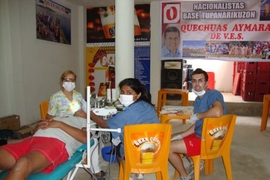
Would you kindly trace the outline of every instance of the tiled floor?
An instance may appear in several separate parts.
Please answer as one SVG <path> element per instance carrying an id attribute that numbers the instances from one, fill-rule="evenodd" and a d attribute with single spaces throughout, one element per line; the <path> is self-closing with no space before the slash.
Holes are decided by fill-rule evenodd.
<path id="1" fill-rule="evenodd" d="M 260 123 L 261 117 L 254 117 L 238 116 L 237 118 L 234 136 L 233 141 L 231 148 L 231 159 L 232 163 L 233 179 L 242 180 L 269 179 L 270 173 L 270 169 L 268 168 L 270 165 L 270 159 L 269 152 L 270 144 L 264 142 L 269 142 L 270 138 L 270 123 L 268 123 L 267 130 L 262 132 L 260 130 Z M 214 170 L 212 174 L 207 175 L 202 171 L 200 180 L 226 180 L 226 176 L 223 164 L 221 158 L 217 158 L 219 159 L 214 160 Z M 101 157 L 101 165 L 102 169 L 111 173 L 107 180 L 118 180 L 118 163 L 111 163 L 105 162 Z M 190 123 L 182 124 L 182 122 L 178 120 L 173 120 L 169 122 L 173 125 L 173 133 L 186 129 L 191 125 Z M 73 180 L 90 179 L 90 175 L 85 172 L 84 170 L 80 169 Z M 168 163 L 169 176 L 170 176 L 169 180 L 173 180 L 174 168 Z M 154 180 L 156 179 L 154 174 L 145 175 L 144 180 Z M 187 167 L 190 164 L 185 160 L 184 162 Z"/>
<path id="2" fill-rule="evenodd" d="M 103 160 L 102 156 L 100 156 L 100 162 L 101 168 L 105 171 L 109 173 L 109 175 L 107 178 L 107 180 L 117 180 L 118 178 L 118 176 L 119 166 L 117 162 L 110 163 Z M 182 121 L 176 120 L 171 120 L 173 121 L 169 121 L 173 124 L 173 131 L 179 130 L 180 131 L 181 129 L 185 128 L 191 124 L 182 125 Z M 75 180 L 90 179 L 90 175 L 82 169 L 79 169 L 79 170 L 77 174 L 74 179 Z M 147 180 L 154 180 L 155 178 L 155 174 L 146 174 L 144 179 Z M 172 166 L 168 163 L 169 173 L 171 176 L 174 172 L 174 170 Z M 187 167 L 189 164 L 187 160 L 184 160 L 184 161 Z M 101 146 L 103 146 L 102 144 Z"/>
<path id="3" fill-rule="evenodd" d="M 117 180 L 118 178 L 118 163 L 109 163 L 103 160 L 101 156 L 100 155 L 101 167 L 104 171 L 108 172 L 110 176 L 108 176 L 107 180 Z M 226 179 L 224 172 L 223 166 L 221 161 L 217 161 L 219 162 L 217 164 L 221 167 L 217 167 L 216 172 L 220 172 L 221 170 L 222 176 L 222 177 L 218 174 L 215 173 L 211 175 L 204 175 L 202 172 L 202 179 L 207 180 L 217 180 L 215 179 L 221 180 Z M 244 103 L 246 102 L 242 100 L 241 96 L 235 96 L 231 93 L 222 93 L 226 102 L 240 102 Z M 173 124 L 173 132 L 177 132 L 186 129 L 190 124 L 188 123 L 184 125 L 178 120 L 174 120 L 169 122 Z M 91 179 L 90 175 L 85 171 L 83 169 L 79 169 L 78 172 L 73 180 Z M 265 150 L 269 149 L 270 147 L 266 148 L 260 148 L 263 149 L 260 154 L 256 155 L 256 157 L 260 157 L 264 163 L 268 166 L 270 166 L 269 162 L 270 162 L 269 156 L 267 160 L 265 153 Z M 255 132 L 259 132 L 259 129 L 260 117 L 252 117 L 252 118 L 251 122 L 252 122 L 256 123 L 251 125 L 255 128 Z M 173 178 L 174 169 L 168 162 L 168 167 L 170 178 L 172 180 Z M 145 175 L 145 180 L 152 180 L 156 179 L 154 174 L 149 174 L 151 175 Z M 241 122 L 245 122 L 246 119 L 251 117 L 248 117 L 238 116 L 237 121 Z M 196 97 L 194 93 L 189 93 L 189 101 L 194 101 L 195 97 Z M 268 131 L 264 132 L 264 139 L 265 137 L 269 139 L 269 124 L 268 126 Z M 254 178 L 248 176 L 248 177 L 244 178 L 245 180 L 248 179 L 254 179 Z M 189 165 L 187 161 L 183 161 L 187 167 Z M 243 176 L 240 172 L 239 176 Z M 270 146 L 267 143 L 266 144 L 266 146 Z M 250 148 L 247 148 L 250 150 L 254 147 Z M 242 179 L 243 178 L 236 178 L 238 179 Z M 233 176 L 238 177 L 238 175 Z"/>
<path id="4" fill-rule="evenodd" d="M 217 180 L 215 179 L 221 180 L 226 179 L 226 175 L 224 174 L 224 170 L 223 165 L 221 159 L 220 159 L 216 161 L 218 166 L 219 167 L 215 166 L 215 171 L 214 173 L 210 175 L 206 175 L 203 173 L 201 173 L 201 179 L 208 180 Z M 117 180 L 118 178 L 118 163 L 111 163 L 105 162 L 101 157 L 101 165 L 102 169 L 108 171 L 110 175 L 107 179 L 110 180 Z M 236 96 L 231 93 L 222 93 L 224 98 L 225 102 L 240 103 L 252 103 L 247 101 L 243 101 L 241 96 Z M 188 123 L 184 125 L 178 120 L 174 120 L 169 122 L 173 124 L 173 132 L 181 131 L 182 129 L 186 129 L 190 124 Z M 256 132 L 259 132 L 259 129 L 260 117 L 250 117 L 251 119 L 250 121 L 254 127 Z M 78 174 L 75 176 L 75 180 L 87 179 L 90 178 L 88 174 L 83 170 L 79 170 Z M 170 178 L 170 180 L 174 179 L 173 176 L 174 172 L 174 168 L 168 163 L 168 167 Z M 240 172 L 239 175 L 237 175 L 233 176 L 240 180 L 245 179 L 252 179 L 254 178 L 247 176 L 249 177 L 238 178 L 244 176 Z M 244 122 L 245 124 L 247 117 L 242 116 L 238 116 L 237 120 L 239 123 Z M 148 174 L 150 175 L 145 175 L 145 180 L 152 180 L 156 179 L 154 174 Z M 189 93 L 189 101 L 194 101 L 195 97 L 196 97 L 194 93 L 190 92 L 192 93 Z M 184 160 L 185 166 L 189 166 L 188 161 Z M 263 152 L 262 150 L 262 155 L 265 154 L 264 150 Z M 220 170 L 222 174 L 220 176 Z"/>
<path id="5" fill-rule="evenodd" d="M 231 159 L 232 163 L 233 179 L 242 180 L 269 179 L 270 175 L 270 158 L 269 154 L 270 144 L 270 135 L 270 125 L 269 120 L 266 131 L 261 132 L 260 127 L 261 117 L 238 116 L 237 118 L 234 136 L 233 141 L 231 148 Z M 225 173 L 224 167 L 221 158 L 214 160 L 214 170 L 212 174 L 207 175 L 201 172 L 201 180 L 227 180 Z M 105 171 L 109 172 L 110 176 L 106 180 L 118 180 L 118 163 L 109 163 L 104 161 L 100 155 L 101 164 L 101 168 Z M 177 132 L 188 128 L 190 125 L 188 122 L 185 124 L 178 120 L 173 120 L 169 122 L 173 124 L 173 132 Z M 75 180 L 86 180 L 91 179 L 90 175 L 85 171 L 83 169 L 79 169 L 74 179 Z M 174 168 L 168 163 L 169 176 L 170 176 L 169 180 L 173 180 Z M 156 179 L 154 174 L 146 175 L 145 176 L 144 180 L 154 180 Z M 185 162 L 186 166 L 188 166 L 187 160 Z"/>

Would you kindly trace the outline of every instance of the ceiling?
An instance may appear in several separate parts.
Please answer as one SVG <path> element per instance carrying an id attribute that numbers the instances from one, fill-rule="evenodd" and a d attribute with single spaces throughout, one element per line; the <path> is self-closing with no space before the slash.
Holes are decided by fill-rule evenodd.
<path id="1" fill-rule="evenodd" d="M 114 5 L 116 0 L 66 0 L 74 4 L 80 5 L 86 7 L 102 7 L 110 5 Z M 134 0 L 134 4 L 150 4 L 151 2 L 158 1 L 172 1 L 170 2 L 179 1 L 191 1 L 189 0 Z M 207 2 L 212 1 L 224 1 L 222 0 L 195 0 L 198 1 L 209 1 Z"/>
<path id="2" fill-rule="evenodd" d="M 115 4 L 115 0 L 66 0 L 74 4 L 81 5 L 85 7 L 102 7 L 110 5 L 114 5 Z M 162 1 L 160 0 L 134 0 L 134 4 L 150 4 L 151 1 Z"/>

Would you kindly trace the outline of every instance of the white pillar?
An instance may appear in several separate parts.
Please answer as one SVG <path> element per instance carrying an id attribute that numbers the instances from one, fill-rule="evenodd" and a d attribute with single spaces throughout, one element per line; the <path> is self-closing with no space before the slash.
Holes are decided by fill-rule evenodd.
<path id="1" fill-rule="evenodd" d="M 117 96 L 119 93 L 119 89 L 117 88 L 121 80 L 131 77 L 132 79 L 134 76 L 134 0 L 115 0 L 115 58 L 116 56 L 115 65 L 115 73 L 116 71 L 115 77 L 116 75 L 115 80 L 117 92 Z"/>

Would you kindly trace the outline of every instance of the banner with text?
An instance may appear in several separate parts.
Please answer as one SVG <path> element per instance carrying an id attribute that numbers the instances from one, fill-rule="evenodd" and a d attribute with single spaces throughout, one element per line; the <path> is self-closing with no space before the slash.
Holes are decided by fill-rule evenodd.
<path id="1" fill-rule="evenodd" d="M 208 59 L 234 61 L 270 61 L 270 0 L 254 1 L 255 0 L 237 1 L 233 0 L 229 2 L 198 2 L 194 1 L 190 2 L 167 2 L 161 2 L 161 39 L 162 39 L 160 55 L 161 59 L 170 59 L 174 58 L 179 59 L 179 57 L 187 59 L 202 58 Z"/>

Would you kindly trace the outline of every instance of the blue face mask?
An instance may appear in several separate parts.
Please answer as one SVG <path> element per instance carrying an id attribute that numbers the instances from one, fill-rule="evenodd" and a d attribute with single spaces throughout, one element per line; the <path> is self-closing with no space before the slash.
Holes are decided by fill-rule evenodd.
<path id="1" fill-rule="evenodd" d="M 134 102 L 133 99 L 133 95 L 120 95 L 119 102 L 120 100 L 120 103 L 126 107 L 127 107 Z"/>

